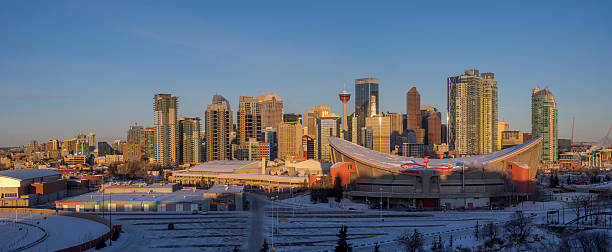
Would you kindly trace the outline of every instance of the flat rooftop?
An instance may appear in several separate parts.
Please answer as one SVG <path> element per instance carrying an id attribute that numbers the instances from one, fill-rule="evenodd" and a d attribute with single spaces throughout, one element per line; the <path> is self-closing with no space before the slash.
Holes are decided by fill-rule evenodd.
<path id="1" fill-rule="evenodd" d="M 14 170 L 8 170 L 0 171 L 0 177 L 6 177 L 20 180 L 24 180 L 43 177 L 58 175 L 62 174 L 49 169 L 16 169 Z"/>
<path id="2" fill-rule="evenodd" d="M 256 165 L 260 165 L 261 161 L 249 160 L 213 160 L 215 161 L 210 161 L 200 164 L 190 168 L 188 170 L 192 172 L 201 172 L 222 173 L 232 173 L 235 169 L 239 169 L 248 166 Z"/>
<path id="3" fill-rule="evenodd" d="M 143 193 L 136 192 L 118 193 L 105 193 L 103 196 L 102 192 L 96 191 L 57 201 L 54 203 L 80 203 L 108 201 L 123 202 L 157 202 L 180 203 L 180 202 L 187 203 L 199 200 L 203 200 L 203 195 L 206 190 L 199 190 L 181 190 L 170 193 L 161 193 L 157 192 Z"/>

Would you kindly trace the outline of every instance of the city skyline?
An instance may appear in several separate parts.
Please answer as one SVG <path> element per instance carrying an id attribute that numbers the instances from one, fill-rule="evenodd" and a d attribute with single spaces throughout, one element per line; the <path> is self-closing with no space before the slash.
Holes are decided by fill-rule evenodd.
<path id="1" fill-rule="evenodd" d="M 530 94 L 533 86 L 550 87 L 559 103 L 559 138 L 569 138 L 572 116 L 576 117 L 575 140 L 580 141 L 596 141 L 604 135 L 612 122 L 608 109 L 612 104 L 606 97 L 612 87 L 606 77 L 611 65 L 610 34 L 602 31 L 610 30 L 610 16 L 601 5 L 558 3 L 554 5 L 542 3 L 530 4 L 529 9 L 519 4 L 506 3 L 487 7 L 492 10 L 448 24 L 453 12 L 476 6 L 453 3 L 434 12 L 421 5 L 388 6 L 356 3 L 349 6 L 332 4 L 320 9 L 320 4 L 284 3 L 286 12 L 277 13 L 264 4 L 245 9 L 224 17 L 231 8 L 223 4 L 209 7 L 194 3 L 172 8 L 166 13 L 164 3 L 139 12 L 129 5 L 119 12 L 116 3 L 76 3 L 72 6 L 42 3 L 39 7 L 26 7 L 20 3 L 7 3 L 0 18 L 9 38 L 0 42 L 0 86 L 3 90 L 0 103 L 3 107 L 0 137 L 0 146 L 25 146 L 30 140 L 69 139 L 81 132 L 96 132 L 96 140 L 124 139 L 126 130 L 136 122 L 145 126 L 153 126 L 150 99 L 155 93 L 169 93 L 180 97 L 179 116 L 204 118 L 204 110 L 214 92 L 224 95 L 236 109 L 239 96 L 263 94 L 269 90 L 279 95 L 285 103 L 285 113 L 300 113 L 314 106 L 330 106 L 330 113 L 341 114 L 341 104 L 336 98 L 346 82 L 348 92 L 356 93 L 351 84 L 357 78 L 375 77 L 380 80 L 380 112 L 404 112 L 406 92 L 414 85 L 421 94 L 421 103 L 445 111 L 445 77 L 459 75 L 464 69 L 475 68 L 495 72 L 499 90 L 499 121 L 511 121 L 512 129 L 530 132 Z M 370 9 L 390 14 L 405 10 L 407 17 L 399 18 L 395 15 L 381 15 L 378 20 L 341 19 L 356 11 Z M 465 33 L 471 34 L 487 29 L 488 39 L 467 38 L 463 41 L 441 39 Z M 512 14 L 503 20 L 489 19 L 501 8 Z M 80 36 L 72 32 L 88 25 L 92 31 Z M 320 20 L 310 19 L 308 10 L 317 12 Z M 286 24 L 270 25 L 280 18 L 287 20 Z M 102 23 L 111 14 L 117 21 Z M 368 36 L 358 35 L 365 29 L 372 32 Z M 353 99 L 348 105 L 350 114 L 354 105 Z M 547 15 L 531 15 L 545 10 Z M 71 22 L 78 17 L 83 22 Z"/>

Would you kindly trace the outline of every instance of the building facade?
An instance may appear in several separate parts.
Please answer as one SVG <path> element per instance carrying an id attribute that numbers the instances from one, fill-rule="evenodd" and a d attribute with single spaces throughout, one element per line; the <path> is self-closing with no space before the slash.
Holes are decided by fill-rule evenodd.
<path id="1" fill-rule="evenodd" d="M 531 131 L 533 137 L 542 136 L 542 162 L 557 162 L 558 160 L 557 153 L 558 155 L 558 123 L 557 119 L 558 113 L 557 105 L 551 91 L 547 88 L 541 90 L 538 86 L 532 90 L 532 133 Z"/>
<path id="2" fill-rule="evenodd" d="M 270 92 L 266 95 L 260 95 L 256 97 L 260 105 L 261 119 L 261 128 L 264 129 L 270 127 L 277 129 L 280 123 L 283 122 L 283 112 L 284 114 L 283 106 L 283 102 L 277 94 Z"/>
<path id="3" fill-rule="evenodd" d="M 497 129 L 498 107 L 497 82 L 494 78 L 494 73 L 482 73 L 481 75 L 477 69 L 469 69 L 462 75 L 447 78 L 447 105 L 448 141 L 450 148 L 455 150 L 457 156 L 461 157 L 466 156 L 477 155 L 496 151 L 498 142 L 497 139 L 498 134 Z"/>

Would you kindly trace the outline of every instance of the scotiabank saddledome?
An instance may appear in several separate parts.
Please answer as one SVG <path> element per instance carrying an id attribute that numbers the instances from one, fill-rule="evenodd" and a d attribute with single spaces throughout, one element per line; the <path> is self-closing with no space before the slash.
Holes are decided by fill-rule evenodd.
<path id="1" fill-rule="evenodd" d="M 328 137 L 332 153 L 332 175 L 350 179 L 350 188 L 348 194 L 351 199 L 377 205 L 382 201 L 383 207 L 433 208 L 444 207 L 448 209 L 488 207 L 497 202 L 517 194 L 525 195 L 535 191 L 535 177 L 541 154 L 541 137 L 534 138 L 526 143 L 491 153 L 462 158 L 444 159 L 434 159 L 412 158 L 387 154 L 371 150 L 336 137 Z"/>

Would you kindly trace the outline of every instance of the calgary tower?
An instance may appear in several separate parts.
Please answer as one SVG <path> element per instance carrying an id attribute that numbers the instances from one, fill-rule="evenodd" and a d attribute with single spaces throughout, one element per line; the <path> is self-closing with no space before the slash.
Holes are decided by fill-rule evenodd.
<path id="1" fill-rule="evenodd" d="M 348 131 L 348 127 L 346 122 L 347 118 L 347 104 L 350 99 L 351 94 L 344 89 L 340 94 L 339 92 L 339 97 L 343 105 L 342 127 L 342 132 L 346 132 Z"/>

